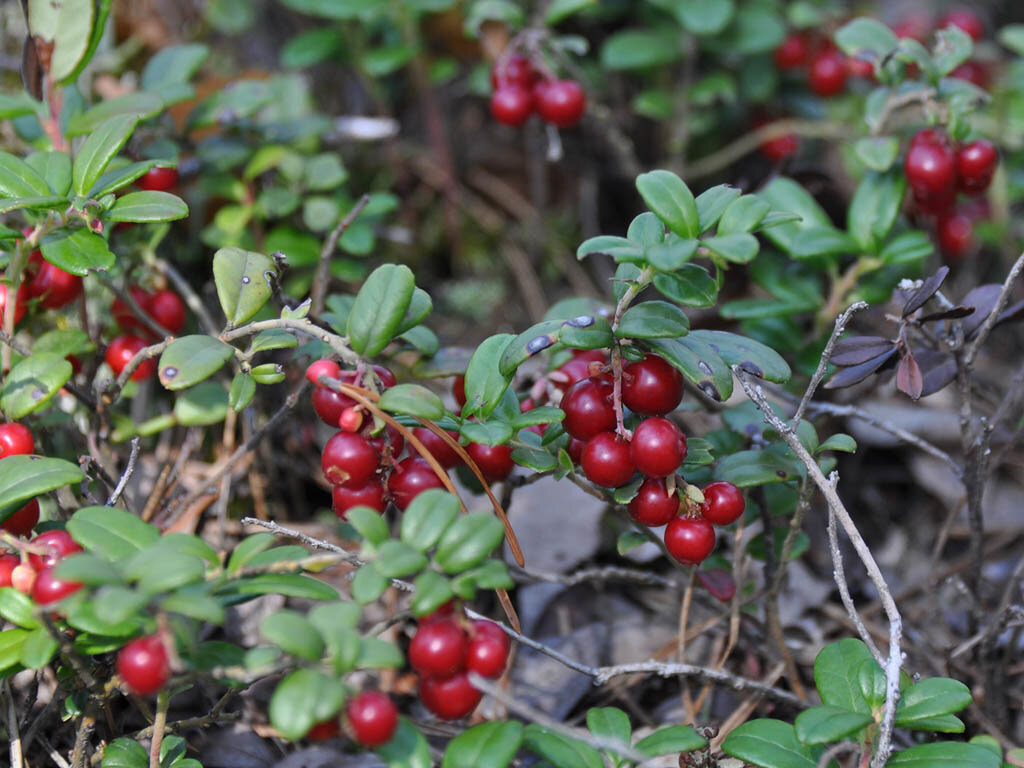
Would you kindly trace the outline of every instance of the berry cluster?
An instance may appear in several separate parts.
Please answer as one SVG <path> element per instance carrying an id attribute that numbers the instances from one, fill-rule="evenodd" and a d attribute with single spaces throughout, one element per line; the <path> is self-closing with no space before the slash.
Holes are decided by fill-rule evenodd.
<path id="1" fill-rule="evenodd" d="M 59 309 L 65 307 L 80 296 L 82 292 L 82 278 L 65 271 L 45 260 L 40 250 L 34 250 L 29 257 L 22 281 L 17 292 L 14 322 L 19 323 L 24 317 L 32 301 L 36 300 L 39 306 L 45 309 Z M 8 288 L 7 284 L 0 284 L 0 314 L 7 302 Z M 30 227 L 23 230 L 24 235 L 28 235 L 34 230 Z"/>
<path id="2" fill-rule="evenodd" d="M 873 78 L 873 68 L 870 63 L 845 56 L 830 39 L 818 37 L 808 32 L 794 32 L 787 37 L 775 52 L 776 67 L 781 71 L 792 72 L 806 72 L 807 83 L 813 93 L 822 98 L 835 97 L 844 90 L 849 77 Z"/>
<path id="3" fill-rule="evenodd" d="M 0 556 L 0 587 L 9 586 L 31 597 L 38 605 L 48 605 L 58 602 L 81 588 L 81 583 L 62 581 L 54 576 L 53 569 L 61 559 L 82 549 L 64 529 L 53 529 L 37 535 L 24 546 L 21 556 L 10 554 Z M 34 511 L 38 517 L 38 505 Z"/>
<path id="4" fill-rule="evenodd" d="M 957 8 L 951 10 L 933 22 L 931 17 L 923 13 L 914 13 L 904 18 L 891 28 L 897 37 L 913 39 L 921 43 L 926 43 L 930 34 L 939 30 L 952 26 L 959 28 L 977 42 L 983 39 L 986 35 L 985 25 L 981 18 L 971 10 L 966 8 Z M 987 65 L 983 62 L 976 60 L 968 60 L 957 67 L 950 73 L 950 77 L 966 80 L 983 89 L 987 89 L 991 79 L 991 74 Z"/>
<path id="5" fill-rule="evenodd" d="M 469 681 L 467 673 L 473 672 L 487 678 L 498 678 L 506 667 L 510 644 L 508 637 L 496 623 L 485 620 L 473 621 L 467 625 L 455 616 L 454 604 L 448 603 L 435 613 L 421 619 L 408 651 L 409 663 L 420 676 L 419 695 L 425 707 L 441 719 L 454 720 L 468 716 L 476 707 L 483 695 Z"/>
<path id="6" fill-rule="evenodd" d="M 585 110 L 586 102 L 585 93 L 579 83 L 573 80 L 563 80 L 543 76 L 526 57 L 516 54 L 498 59 L 491 73 L 493 92 L 491 99 L 491 112 L 495 119 L 504 124 L 512 126 L 521 126 L 535 111 L 542 120 L 561 128 L 569 128 L 579 122 Z"/>
<path id="7" fill-rule="evenodd" d="M 957 146 L 942 129 L 930 128 L 919 131 L 912 137 L 904 162 L 904 168 L 915 206 L 921 212 L 935 216 L 937 236 L 942 249 L 949 258 L 961 258 L 969 252 L 972 243 L 973 225 L 968 208 L 955 209 L 957 192 L 972 196 L 980 195 L 988 188 L 998 164 L 998 151 L 991 142 L 981 139 Z"/>
<path id="8" fill-rule="evenodd" d="M 664 542 L 670 554 L 680 563 L 692 565 L 700 563 L 710 555 L 714 548 L 716 538 L 712 525 L 729 526 L 743 514 L 745 501 L 741 491 L 732 483 L 720 481 L 709 484 L 703 489 L 704 501 L 688 516 L 675 516 L 668 523 L 664 532 Z"/>
<path id="9" fill-rule="evenodd" d="M 148 340 L 153 338 L 147 326 L 132 310 L 128 303 L 117 297 L 111 304 L 111 315 L 125 333 L 114 338 L 107 347 L 105 359 L 115 376 L 119 376 L 133 357 L 149 344 Z M 129 286 L 129 293 L 134 301 L 147 317 L 173 335 L 177 335 L 184 327 L 186 320 L 186 306 L 177 293 L 168 289 L 150 292 L 138 286 Z M 140 381 L 153 377 L 157 368 L 157 360 L 149 359 L 141 363 L 132 374 L 131 380 Z"/>
<path id="10" fill-rule="evenodd" d="M 358 694 L 350 700 L 346 707 L 345 716 L 350 734 L 356 742 L 365 747 L 372 748 L 385 744 L 393 736 L 398 724 L 398 712 L 394 704 L 388 696 L 378 691 L 368 690 Z M 337 717 L 315 724 L 305 737 L 311 741 L 323 741 L 337 737 L 341 732 L 341 724 Z"/>
<path id="11" fill-rule="evenodd" d="M 21 424 L 13 422 L 0 424 L 0 459 L 15 455 L 30 455 L 34 453 L 35 448 L 33 436 L 28 428 Z M 39 516 L 39 507 L 37 499 L 32 499 L 23 507 L 0 524 L 0 530 L 16 536 L 28 536 L 38 522 Z M 0 574 L 0 582 L 2 582 L 2 574 Z"/>

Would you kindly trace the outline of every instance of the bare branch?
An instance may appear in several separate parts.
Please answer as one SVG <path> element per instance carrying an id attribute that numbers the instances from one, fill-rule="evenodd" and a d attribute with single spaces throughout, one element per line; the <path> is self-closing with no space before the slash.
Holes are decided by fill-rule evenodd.
<path id="1" fill-rule="evenodd" d="M 129 459 L 125 470 L 113 491 L 107 500 L 106 506 L 114 506 L 117 502 L 123 492 L 126 485 L 134 472 L 136 463 L 140 449 L 140 437 L 134 437 L 131 442 L 131 447 Z"/>
<path id="2" fill-rule="evenodd" d="M 829 361 L 835 344 L 851 318 L 855 313 L 867 308 L 868 304 L 862 300 L 851 305 L 836 319 L 833 331 L 823 351 L 817 368 L 797 408 L 792 420 L 795 426 L 799 424 L 818 386 L 826 373 Z"/>
<path id="3" fill-rule="evenodd" d="M 835 514 L 830 508 L 828 512 L 828 530 L 830 552 L 834 569 L 833 574 L 843 604 L 860 637 L 880 666 L 884 666 L 884 660 L 871 635 L 864 624 L 850 594 L 846 579 L 842 555 L 839 546 Z"/>
<path id="4" fill-rule="evenodd" d="M 364 194 L 356 203 L 346 216 L 342 218 L 328 236 L 320 253 L 317 267 L 311 290 L 311 313 L 315 316 L 319 316 L 323 310 L 327 287 L 329 282 L 329 269 L 330 257 L 334 252 L 341 236 L 351 225 L 365 208 L 370 201 L 370 195 Z"/>
<path id="5" fill-rule="evenodd" d="M 964 364 L 969 368 L 980 347 L 984 343 L 1009 299 L 1014 283 L 1024 269 L 1024 252 L 1022 252 L 1010 270 L 1004 282 L 996 302 L 991 311 L 976 333 L 973 340 L 965 348 L 963 359 Z"/>

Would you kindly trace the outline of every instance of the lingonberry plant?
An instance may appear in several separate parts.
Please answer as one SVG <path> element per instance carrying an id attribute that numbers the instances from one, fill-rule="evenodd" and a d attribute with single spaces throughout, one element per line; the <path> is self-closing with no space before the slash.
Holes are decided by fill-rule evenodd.
<path id="1" fill-rule="evenodd" d="M 837 3 L 719 1 L 612 5 L 560 0 L 528 10 L 506 1 L 396 3 L 280 0 L 267 17 L 297 19 L 275 71 L 210 84 L 230 53 L 187 42 L 141 58 L 132 43 L 109 44 L 128 11 L 103 0 L 24 2 L 23 92 L 0 95 L 0 305 L 0 727 L 17 768 L 47 759 L 76 768 L 193 768 L 226 764 L 208 745 L 241 719 L 248 735 L 296 752 L 312 741 L 342 763 L 369 749 L 389 768 L 642 765 L 655 758 L 682 766 L 992 766 L 1022 764 L 1010 713 L 1018 697 L 1021 571 L 1014 519 L 986 537 L 986 514 L 1020 431 L 1024 375 L 1003 365 L 1021 350 L 999 332 L 1024 313 L 1016 282 L 1024 268 L 1010 214 L 1019 202 L 1021 63 L 1003 53 L 1024 54 L 1024 31 L 950 6 L 940 18 L 850 19 Z M 958 457 L 880 409 L 893 388 L 917 401 L 956 383 Z M 953 503 L 934 532 L 901 519 L 922 503 L 891 490 L 893 455 L 874 459 L 879 438 L 863 422 L 914 449 L 921 486 Z M 227 40 L 257 23 L 248 3 L 209 2 L 203 19 Z M 514 277 L 526 310 L 459 278 L 460 262 Z M 382 118 L 329 114 L 334 94 L 351 89 Z M 464 49 L 442 56 L 453 34 L 486 54 L 463 78 Z M 838 470 L 857 476 L 861 461 L 878 477 L 840 491 Z M 480 327 L 463 332 L 451 320 L 469 307 Z M 822 382 L 848 400 L 814 399 Z M 449 143 L 446 122 L 474 139 Z M 323 87 L 317 72 L 352 72 Z M 926 567 L 906 555 L 922 539 Z M 502 175 L 473 155 L 497 157 Z M 551 175 L 544 161 L 575 170 Z"/>

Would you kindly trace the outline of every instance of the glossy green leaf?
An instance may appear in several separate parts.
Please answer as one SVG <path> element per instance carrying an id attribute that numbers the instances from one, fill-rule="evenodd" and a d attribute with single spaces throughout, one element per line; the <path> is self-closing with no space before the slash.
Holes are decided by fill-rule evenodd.
<path id="1" fill-rule="evenodd" d="M 338 600 L 338 592 L 328 584 L 308 576 L 297 574 L 264 574 L 258 576 L 250 577 L 233 586 L 234 591 L 240 594 L 254 595 L 278 593 L 285 596 L 313 600 Z"/>
<path id="2" fill-rule="evenodd" d="M 175 401 L 173 413 L 178 423 L 184 426 L 201 426 L 210 425 L 222 422 L 226 416 L 229 405 L 229 394 L 219 382 L 205 381 L 182 392 Z"/>
<path id="3" fill-rule="evenodd" d="M 507 768 L 513 760 L 523 741 L 524 729 L 521 723 L 514 721 L 498 722 L 482 723 L 467 729 L 450 741 L 445 751 L 441 768 Z"/>
<path id="4" fill-rule="evenodd" d="M 159 91 L 162 86 L 187 82 L 196 72 L 209 55 L 209 49 L 205 44 L 191 43 L 162 48 L 148 60 L 141 74 L 140 83 L 142 90 Z"/>
<path id="5" fill-rule="evenodd" d="M 332 717 L 339 712 L 344 702 L 345 694 L 341 682 L 335 678 L 313 669 L 302 668 L 292 672 L 278 683 L 271 698 L 268 711 L 270 722 L 282 736 L 293 740 L 301 738 L 317 723 Z"/>
<path id="6" fill-rule="evenodd" d="M 22 666 L 29 669 L 40 669 L 46 666 L 56 655 L 59 645 L 57 640 L 52 636 L 47 628 L 42 627 L 32 631 L 25 637 L 21 646 L 19 661 Z"/>
<path id="7" fill-rule="evenodd" d="M 675 238 L 651 245 L 647 249 L 644 256 L 649 264 L 656 269 L 665 272 L 673 272 L 680 269 L 692 259 L 700 242 L 696 239 L 684 239 Z"/>
<path id="8" fill-rule="evenodd" d="M 632 727 L 628 715 L 620 709 L 613 707 L 593 707 L 586 712 L 586 721 L 588 729 L 596 736 L 620 740 L 624 744 L 630 744 L 632 735 Z"/>
<path id="9" fill-rule="evenodd" d="M 243 373 L 239 373 L 233 378 L 230 390 L 228 394 L 228 404 L 235 412 L 240 412 L 246 408 L 251 402 L 254 397 L 256 389 L 256 383 L 250 375 Z"/>
<path id="10" fill-rule="evenodd" d="M 413 291 L 409 305 L 397 329 L 396 334 L 402 334 L 411 329 L 419 325 L 425 320 L 432 310 L 433 306 L 432 300 L 429 294 L 423 289 L 416 287 Z"/>
<path id="11" fill-rule="evenodd" d="M 862 663 L 873 659 L 868 649 L 861 640 L 846 638 L 837 642 L 825 646 L 816 658 L 814 666 L 814 677 L 817 688 L 824 704 L 860 713 L 870 713 L 871 709 L 864 697 L 859 680 L 859 670 Z"/>
<path id="12" fill-rule="evenodd" d="M 400 384 L 384 391 L 378 404 L 380 408 L 391 413 L 409 415 L 433 421 L 437 421 L 444 417 L 446 410 L 440 398 L 433 392 L 422 385 L 414 384 Z"/>
<path id="13" fill-rule="evenodd" d="M 4 620 L 24 629 L 35 629 L 42 626 L 41 622 L 36 618 L 34 610 L 35 606 L 30 597 L 25 595 L 11 587 L 0 587 L 0 615 Z"/>
<path id="14" fill-rule="evenodd" d="M 919 264 L 934 252 L 934 247 L 931 241 L 925 233 L 917 230 L 913 230 L 896 236 L 883 247 L 879 255 L 883 263 L 887 266 L 895 266 L 908 267 L 915 264 Z"/>
<path id="15" fill-rule="evenodd" d="M 369 357 L 379 354 L 394 337 L 409 307 L 415 286 L 413 272 L 405 265 L 385 264 L 374 270 L 364 282 L 357 295 L 348 319 L 347 330 L 350 344 L 357 353 Z"/>
<path id="16" fill-rule="evenodd" d="M 375 569 L 382 575 L 389 578 L 405 578 L 422 570 L 427 564 L 427 557 L 418 549 L 402 541 L 390 540 L 380 545 L 374 561 Z"/>
<path id="17" fill-rule="evenodd" d="M 54 575 L 62 581 L 75 582 L 91 585 L 116 584 L 123 583 L 124 579 L 118 570 L 105 559 L 91 553 L 77 553 L 61 559 L 54 568 Z"/>
<path id="18" fill-rule="evenodd" d="M 400 534 L 401 541 L 424 552 L 434 546 L 458 515 L 460 507 L 458 498 L 446 490 L 438 489 L 429 489 L 418 494 L 402 514 Z"/>
<path id="19" fill-rule="evenodd" d="M 765 236 L 780 248 L 788 253 L 792 251 L 795 238 L 802 230 L 816 226 L 831 227 L 831 221 L 823 209 L 800 184 L 786 177 L 776 177 L 757 194 L 772 206 L 772 210 L 796 214 L 801 217 L 800 221 L 787 223 L 764 230 Z"/>
<path id="20" fill-rule="evenodd" d="M 17 670 L 22 645 L 29 634 L 29 630 L 17 628 L 0 631 L 0 674 L 10 674 L 9 670 Z M 0 588 L 0 593 L 4 592 Z"/>
<path id="21" fill-rule="evenodd" d="M 682 179 L 669 171 L 656 170 L 639 175 L 636 180 L 636 187 L 649 209 L 659 217 L 671 231 L 684 238 L 693 238 L 700 234 L 699 214 L 693 194 Z"/>
<path id="22" fill-rule="evenodd" d="M 171 390 L 187 389 L 212 376 L 232 357 L 235 351 L 233 347 L 213 337 L 197 334 L 182 337 L 175 340 L 161 354 L 158 365 L 159 380 L 164 387 Z"/>
<path id="23" fill-rule="evenodd" d="M 411 610 L 415 616 L 420 617 L 432 613 L 454 597 L 454 594 L 451 581 L 434 570 L 425 570 L 414 579 L 415 592 L 411 604 Z"/>
<path id="24" fill-rule="evenodd" d="M 710 344 L 699 338 L 694 339 L 692 334 L 679 339 L 651 339 L 646 342 L 653 350 L 663 357 L 704 393 L 716 401 L 723 402 L 731 396 L 733 388 L 733 380 L 731 371 L 728 365 Z"/>
<path id="25" fill-rule="evenodd" d="M 884 136 L 886 137 L 868 137 L 858 140 L 854 146 L 857 156 L 868 169 L 883 173 L 888 171 L 896 161 L 899 151 L 900 145 L 898 137 Z"/>
<path id="26" fill-rule="evenodd" d="M 822 744 L 838 741 L 857 732 L 874 721 L 873 717 L 867 713 L 860 713 L 832 706 L 818 706 L 806 710 L 798 715 L 794 723 L 797 739 L 804 744 Z"/>
<path id="27" fill-rule="evenodd" d="M 948 678 L 926 678 L 903 691 L 897 708 L 896 719 L 896 727 L 912 727 L 913 722 L 941 716 L 953 714 L 970 705 L 972 698 L 970 690 L 964 683 Z"/>
<path id="28" fill-rule="evenodd" d="M 224 606 L 217 600 L 207 595 L 201 594 L 189 588 L 178 591 L 161 600 L 160 605 L 161 610 L 179 614 L 196 620 L 218 624 L 223 623 L 226 613 Z"/>
<path id="29" fill-rule="evenodd" d="M 937 41 L 935 45 L 933 59 L 936 71 L 940 77 L 948 75 L 959 66 L 969 59 L 973 51 L 973 42 L 970 36 L 956 25 L 950 24 L 936 33 Z"/>
<path id="30" fill-rule="evenodd" d="M 359 568 L 351 583 L 352 597 L 361 606 L 375 601 L 385 592 L 390 585 L 390 581 L 376 570 L 373 564 L 369 563 Z"/>
<path id="31" fill-rule="evenodd" d="M 886 764 L 887 768 L 1000 768 L 1002 761 L 998 755 L 980 745 L 946 741 L 919 745 L 897 752 L 890 757 Z"/>
<path id="32" fill-rule="evenodd" d="M 114 562 L 124 560 L 155 544 L 160 538 L 160 530 L 127 511 L 116 507 L 93 506 L 79 509 L 67 523 L 67 528 L 72 537 L 88 551 Z"/>
<path id="33" fill-rule="evenodd" d="M 29 414 L 45 408 L 64 385 L 70 379 L 73 372 L 71 364 L 64 357 L 50 353 L 37 353 L 18 362 L 9 373 L 0 392 L 0 407 L 8 419 L 15 420 L 20 419 Z"/>
<path id="34" fill-rule="evenodd" d="M 160 191 L 140 191 L 126 194 L 120 197 L 104 215 L 105 220 L 117 222 L 156 222 L 177 220 L 187 217 L 189 212 L 188 207 L 182 199 L 176 195 Z"/>
<path id="35" fill-rule="evenodd" d="M 402 654 L 394 644 L 371 636 L 363 636 L 359 656 L 356 662 L 356 667 L 360 669 L 396 669 L 404 666 L 405 660 Z"/>
<path id="36" fill-rule="evenodd" d="M 4 521 L 28 501 L 42 494 L 70 484 L 78 483 L 85 477 L 78 465 L 62 459 L 23 455 L 16 455 L 0 459 L 0 522 Z"/>
<path id="37" fill-rule="evenodd" d="M 899 41 L 895 33 L 886 25 L 874 19 L 863 17 L 848 22 L 835 32 L 835 42 L 846 55 L 853 57 L 860 57 L 873 61 L 880 61 L 893 52 L 897 46 Z M 864 57 L 865 52 L 871 57 Z"/>
<path id="38" fill-rule="evenodd" d="M 698 330 L 691 333 L 688 339 L 707 343 L 728 365 L 736 365 L 742 370 L 755 376 L 778 383 L 785 383 L 791 377 L 791 369 L 782 357 L 768 346 L 752 339 L 725 331 Z"/>
<path id="39" fill-rule="evenodd" d="M 706 232 L 719 222 L 724 213 L 741 195 L 741 189 L 724 184 L 720 184 L 706 190 L 696 197 L 695 202 L 697 207 L 701 233 Z M 719 234 L 727 234 L 720 231 Z"/>
<path id="40" fill-rule="evenodd" d="M 149 170 L 158 165 L 156 160 L 147 160 L 121 166 L 107 171 L 99 177 L 87 194 L 90 198 L 97 199 L 114 192 L 132 183 L 146 174 Z"/>
<path id="41" fill-rule="evenodd" d="M 236 574 L 255 556 L 273 546 L 276 538 L 270 533 L 258 533 L 247 536 L 236 546 L 228 561 L 227 570 L 228 574 Z"/>
<path id="42" fill-rule="evenodd" d="M 260 634 L 265 640 L 278 646 L 287 653 L 312 661 L 319 660 L 324 650 L 324 641 L 317 629 L 303 614 L 289 610 L 280 610 L 264 618 L 260 624 Z"/>
<path id="43" fill-rule="evenodd" d="M 721 746 L 722 750 L 729 755 L 761 768 L 817 768 L 820 748 L 805 746 L 798 742 L 793 725 L 778 720 L 762 718 L 745 722 L 729 733 Z"/>
<path id="44" fill-rule="evenodd" d="M 440 349 L 440 341 L 435 333 L 422 324 L 400 333 L 398 338 L 406 342 L 424 356 L 429 357 L 435 356 Z"/>
<path id="45" fill-rule="evenodd" d="M 0 199 L 0 214 L 23 209 L 43 210 L 55 208 L 64 207 L 68 204 L 67 198 L 63 196 L 46 195 L 46 196 L 21 197 L 17 198 Z"/>
<path id="46" fill-rule="evenodd" d="M 802 260 L 825 256 L 834 256 L 855 253 L 859 250 L 859 244 L 849 235 L 831 226 L 812 226 L 804 229 L 796 234 L 790 245 L 789 252 L 794 258 Z"/>
<path id="47" fill-rule="evenodd" d="M 140 744 L 133 739 L 125 737 L 121 737 L 106 745 L 103 752 L 102 768 L 148 768 L 149 762 L 149 755 L 147 750 Z"/>
<path id="48" fill-rule="evenodd" d="M 686 335 L 689 330 L 689 322 L 687 316 L 677 306 L 661 301 L 647 301 L 631 306 L 623 315 L 616 333 L 617 338 L 676 338 Z"/>
<path id="49" fill-rule="evenodd" d="M 229 324 L 236 326 L 247 322 L 263 307 L 272 295 L 270 280 L 276 276 L 276 269 L 272 260 L 263 254 L 234 247 L 218 249 L 213 258 L 213 274 L 220 304 Z"/>
<path id="50" fill-rule="evenodd" d="M 668 29 L 626 29 L 615 33 L 607 39 L 602 48 L 600 56 L 602 67 L 609 70 L 625 70 L 644 69 L 669 64 L 681 58 L 683 51 L 682 42 L 679 35 Z"/>
<path id="51" fill-rule="evenodd" d="M 501 366 L 505 350 L 516 337 L 509 334 L 496 334 L 486 339 L 476 348 L 465 370 L 465 382 L 466 404 L 462 410 L 465 416 L 478 415 L 485 418 L 491 414 L 508 388 L 511 381 L 511 373 L 507 374 L 502 373 Z"/>
<path id="52" fill-rule="evenodd" d="M 36 112 L 38 102 L 37 102 L 28 94 L 22 91 L 17 93 L 0 93 L 0 120 L 9 120 L 18 117 Z"/>
<path id="53" fill-rule="evenodd" d="M 367 506 L 357 506 L 348 511 L 346 519 L 366 541 L 374 547 L 378 546 L 387 540 L 389 536 L 389 530 L 386 522 L 379 512 Z"/>
<path id="54" fill-rule="evenodd" d="M 837 433 L 828 438 L 818 446 L 816 453 L 820 453 L 826 451 L 837 451 L 849 453 L 855 453 L 857 449 L 856 441 L 851 436 L 844 433 Z"/>
<path id="55" fill-rule="evenodd" d="M 669 726 L 658 730 L 638 742 L 635 746 L 637 750 L 652 757 L 662 755 L 687 752 L 702 748 L 707 744 L 706 740 L 699 736 L 691 726 Z"/>
<path id="56" fill-rule="evenodd" d="M 439 567 L 446 573 L 458 573 L 478 565 L 501 543 L 504 537 L 504 525 L 490 512 L 474 512 L 459 518 L 445 531 L 438 543 L 435 560 Z"/>
<path id="57" fill-rule="evenodd" d="M 85 228 L 70 229 L 64 228 L 43 237 L 40 247 L 42 254 L 46 260 L 65 271 L 75 275 L 84 276 L 91 270 L 106 271 L 114 265 L 115 257 L 105 240 L 99 235 L 92 232 Z"/>
<path id="58" fill-rule="evenodd" d="M 754 231 L 767 215 L 771 208 L 770 204 L 755 195 L 747 194 L 737 199 L 726 208 L 718 222 L 717 234 L 724 235 Z"/>
<path id="59" fill-rule="evenodd" d="M 536 724 L 529 724 L 524 730 L 524 739 L 527 749 L 544 758 L 558 768 L 604 768 L 605 763 L 599 752 L 583 742 L 548 730 Z"/>
<path id="60" fill-rule="evenodd" d="M 558 331 L 558 341 L 565 346 L 577 349 L 600 349 L 610 346 L 614 339 L 609 322 L 605 318 L 598 315 L 583 315 L 563 322 Z"/>
<path id="61" fill-rule="evenodd" d="M 731 454 L 720 459 L 716 465 L 714 472 L 714 479 L 728 481 L 741 488 L 751 487 L 771 483 L 784 482 L 800 478 L 800 474 L 793 463 L 784 459 L 774 452 L 765 450 L 746 450 Z"/>
<path id="62" fill-rule="evenodd" d="M 759 246 L 757 239 L 751 234 L 742 232 L 731 234 L 715 236 L 702 241 L 702 245 L 713 253 L 729 262 L 743 264 L 749 263 L 757 254 Z"/>
<path id="63" fill-rule="evenodd" d="M 106 119 L 93 130 L 78 151 L 73 163 L 73 185 L 76 193 L 84 195 L 90 190 L 106 169 L 109 163 L 127 141 L 139 121 L 138 114 L 120 114 Z"/>
<path id="64" fill-rule="evenodd" d="M 884 174 L 869 172 L 860 183 L 855 193 L 848 212 L 848 230 L 863 250 L 875 252 L 892 229 L 901 208 L 907 184 L 905 175 L 900 168 Z"/>
<path id="65" fill-rule="evenodd" d="M 70 189 L 72 176 L 70 155 L 62 151 L 43 151 L 34 153 L 25 158 L 25 162 L 46 180 L 51 192 L 56 195 L 67 195 Z"/>
<path id="66" fill-rule="evenodd" d="M 14 155 L 0 150 L 0 197 L 9 198 L 22 198 L 45 197 L 51 195 L 51 190 L 45 179 L 27 163 Z"/>
<path id="67" fill-rule="evenodd" d="M 670 274 L 659 274 L 654 276 L 653 285 L 664 296 L 681 305 L 702 308 L 714 306 L 718 293 L 718 287 L 714 278 L 710 276 L 705 268 L 696 264 L 685 264 L 677 270 Z"/>
<path id="68" fill-rule="evenodd" d="M 342 48 L 342 39 L 337 29 L 329 27 L 319 27 L 310 29 L 291 37 L 281 50 L 281 66 L 287 69 L 301 69 L 319 64 L 333 56 Z"/>
<path id="69" fill-rule="evenodd" d="M 431 768 L 433 764 L 428 743 L 422 733 L 405 717 L 400 717 L 397 729 L 389 741 L 375 750 L 376 755 L 387 763 L 388 768 Z"/>
<path id="70" fill-rule="evenodd" d="M 140 592 L 149 596 L 171 591 L 187 585 L 202 582 L 206 572 L 206 564 L 196 556 L 157 547 L 134 556 L 122 566 L 127 576 L 138 580 L 137 586 Z"/>

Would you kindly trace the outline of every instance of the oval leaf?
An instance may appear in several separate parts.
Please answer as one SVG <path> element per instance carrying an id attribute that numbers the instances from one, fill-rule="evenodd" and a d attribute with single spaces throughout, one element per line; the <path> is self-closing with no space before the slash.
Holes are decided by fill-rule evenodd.
<path id="1" fill-rule="evenodd" d="M 70 484 L 78 483 L 85 477 L 78 465 L 62 459 L 41 457 L 32 455 L 16 455 L 0 459 L 0 522 L 4 521 L 28 501 L 42 494 Z"/>
<path id="2" fill-rule="evenodd" d="M 273 261 L 263 254 L 234 247 L 220 248 L 214 255 L 213 272 L 220 304 L 229 324 L 237 326 L 251 319 L 264 305 L 272 295 L 269 278 L 277 276 Z"/>
<path id="3" fill-rule="evenodd" d="M 312 669 L 298 669 L 287 676 L 277 686 L 271 698 L 268 712 L 271 724 L 283 737 L 295 740 L 301 738 L 317 723 L 332 717 L 340 711 L 345 697 L 344 690 L 339 680 Z"/>
<path id="4" fill-rule="evenodd" d="M 633 306 L 625 311 L 615 335 L 620 338 L 676 338 L 686 335 L 689 330 L 689 321 L 684 312 L 676 306 L 663 301 L 648 301 Z"/>
<path id="5" fill-rule="evenodd" d="M 650 210 L 656 214 L 673 232 L 684 238 L 693 238 L 700 234 L 699 214 L 693 194 L 683 180 L 673 173 L 665 170 L 657 170 L 639 175 L 636 180 L 636 187 Z"/>
<path id="6" fill-rule="evenodd" d="M 523 739 L 523 726 L 516 721 L 482 723 L 466 730 L 451 741 L 446 748 L 441 768 L 466 768 L 470 766 L 477 768 L 507 768 L 518 751 Z"/>
<path id="7" fill-rule="evenodd" d="M 504 535 L 504 526 L 491 512 L 476 512 L 463 516 L 448 528 L 439 541 L 435 557 L 437 563 L 445 573 L 458 573 L 477 565 L 502 542 Z"/>
<path id="8" fill-rule="evenodd" d="M 761 768 L 817 768 L 819 748 L 801 745 L 796 738 L 794 726 L 778 720 L 765 718 L 745 722 L 729 733 L 721 746 L 722 750 L 729 755 Z"/>
<path id="9" fill-rule="evenodd" d="M 386 264 L 379 267 L 370 274 L 357 294 L 348 318 L 347 335 L 352 348 L 359 354 L 371 357 L 380 353 L 398 332 L 412 299 L 415 286 L 413 272 L 404 265 Z"/>
<path id="10" fill-rule="evenodd" d="M 40 249 L 44 258 L 51 263 L 65 271 L 78 276 L 85 276 L 90 270 L 105 271 L 114 266 L 115 258 L 103 237 L 84 228 L 62 229 L 43 238 Z"/>
<path id="11" fill-rule="evenodd" d="M 189 335 L 175 340 L 165 349 L 160 358 L 158 366 L 158 375 L 161 383 L 166 389 L 175 390 L 186 389 L 208 378 L 218 371 L 234 354 L 234 347 L 213 337 L 202 335 Z"/>
<path id="12" fill-rule="evenodd" d="M 437 421 L 444 417 L 446 411 L 440 398 L 434 393 L 422 385 L 412 384 L 402 384 L 386 389 L 381 396 L 378 404 L 380 408 L 391 413 L 405 414 L 433 421 Z"/>
<path id="13" fill-rule="evenodd" d="M 187 204 L 177 195 L 160 191 L 141 191 L 126 194 L 119 198 L 115 203 L 104 215 L 105 220 L 117 222 L 150 222 L 171 221 L 187 217 L 189 212 Z"/>
<path id="14" fill-rule="evenodd" d="M 316 627 L 302 614 L 295 611 L 281 610 L 266 617 L 260 624 L 260 634 L 266 640 L 278 646 L 286 652 L 310 661 L 319 660 L 324 650 L 324 641 Z"/>
<path id="15" fill-rule="evenodd" d="M 71 363 L 60 355 L 49 353 L 38 353 L 20 361 L 9 373 L 0 393 L 0 408 L 9 419 L 16 420 L 46 407 L 51 400 L 71 377 L 73 372 Z"/>

